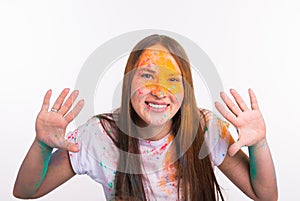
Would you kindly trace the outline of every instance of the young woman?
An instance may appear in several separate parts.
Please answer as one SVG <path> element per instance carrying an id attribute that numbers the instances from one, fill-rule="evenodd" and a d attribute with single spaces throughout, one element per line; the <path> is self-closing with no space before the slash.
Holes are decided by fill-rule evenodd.
<path id="1" fill-rule="evenodd" d="M 102 184 L 107 200 L 224 200 L 220 187 L 214 174 L 213 166 L 217 166 L 226 176 L 248 196 L 255 200 L 277 200 L 277 187 L 274 168 L 270 151 L 266 139 L 266 133 L 265 124 L 253 91 L 249 89 L 251 108 L 246 105 L 238 93 L 234 90 L 230 91 L 237 105 L 224 93 L 220 95 L 230 111 L 222 107 L 220 103 L 216 103 L 216 107 L 223 116 L 238 129 L 239 139 L 236 143 L 227 130 L 229 124 L 222 121 L 209 111 L 197 107 L 194 94 L 191 71 L 187 55 L 181 46 L 173 39 L 166 36 L 156 35 L 151 35 L 138 43 L 133 49 L 128 59 L 124 75 L 121 107 L 111 113 L 98 115 L 92 118 L 76 130 L 65 135 L 67 125 L 78 115 L 84 104 L 83 100 L 79 101 L 72 110 L 71 107 L 79 92 L 74 90 L 66 100 L 70 89 L 64 89 L 50 110 L 49 105 L 51 94 L 51 89 L 46 93 L 42 108 L 36 119 L 36 137 L 21 166 L 14 186 L 14 196 L 21 198 L 38 198 L 48 193 L 71 178 L 76 174 L 87 174 L 96 181 Z M 240 149 L 244 146 L 248 146 L 249 158 Z M 53 148 L 59 148 L 53 154 Z"/>

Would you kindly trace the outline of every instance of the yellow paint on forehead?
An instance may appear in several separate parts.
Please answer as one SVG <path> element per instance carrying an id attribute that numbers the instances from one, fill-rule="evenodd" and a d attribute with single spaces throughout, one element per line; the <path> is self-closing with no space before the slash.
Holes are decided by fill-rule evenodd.
<path id="1" fill-rule="evenodd" d="M 166 67 L 170 69 L 171 70 L 178 71 L 180 72 L 179 68 L 175 60 L 169 52 L 160 50 L 153 50 L 145 49 L 140 58 L 138 67 L 147 66 L 151 66 L 151 65 L 155 66 Z"/>
<path id="2" fill-rule="evenodd" d="M 170 79 L 174 78 L 178 79 L 181 75 L 181 73 L 178 66 L 176 62 L 170 53 L 165 51 L 157 50 L 145 50 L 141 56 L 140 61 L 138 67 L 145 67 L 145 72 L 148 67 L 150 71 L 151 70 L 154 70 L 158 73 L 154 75 L 154 79 L 152 79 L 146 80 L 148 79 L 143 80 L 143 84 L 148 86 L 149 87 L 154 90 L 167 90 L 173 93 L 174 94 L 178 94 L 183 92 L 183 88 L 182 83 L 181 81 L 170 81 Z"/>

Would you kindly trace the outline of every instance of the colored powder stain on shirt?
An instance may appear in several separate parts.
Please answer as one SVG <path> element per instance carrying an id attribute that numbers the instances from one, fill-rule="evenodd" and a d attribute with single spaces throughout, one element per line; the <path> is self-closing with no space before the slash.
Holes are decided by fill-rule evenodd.
<path id="1" fill-rule="evenodd" d="M 168 174 L 166 177 L 166 183 L 170 182 L 169 181 Z"/>
<path id="2" fill-rule="evenodd" d="M 171 133 L 168 138 L 168 140 L 167 144 L 170 144 L 174 137 Z"/>
<path id="3" fill-rule="evenodd" d="M 156 185 L 151 186 L 154 193 L 154 198 L 148 200 L 155 200 L 156 196 L 162 199 L 158 200 L 176 200 L 177 198 L 178 183 L 177 172 L 177 163 L 174 163 L 174 157 L 177 157 L 175 146 L 170 146 L 173 141 L 174 136 L 172 132 L 171 134 L 157 143 L 153 143 L 152 141 L 146 141 L 147 144 L 141 143 L 140 147 L 142 152 L 145 151 L 147 154 L 147 150 L 152 151 L 150 157 L 141 158 L 146 170 L 159 167 L 158 171 L 153 174 L 146 174 L 151 183 Z M 75 168 L 77 174 L 85 173 L 86 169 L 94 168 L 95 172 L 99 172 L 95 180 L 99 181 L 105 187 L 104 190 L 107 200 L 115 200 L 116 196 L 113 191 L 115 187 L 112 178 L 115 178 L 117 167 L 117 161 L 113 161 L 113 166 L 107 166 L 105 170 L 105 165 L 112 164 L 106 160 L 115 160 L 111 157 L 107 157 L 107 158 L 100 156 L 101 158 L 90 161 L 89 155 L 86 156 L 82 155 L 78 155 L 78 157 L 74 157 L 76 153 L 73 153 L 74 156 L 70 158 L 74 163 L 71 164 L 79 164 L 78 160 L 83 161 L 88 161 L 89 163 L 86 163 L 87 167 L 83 167 L 80 172 L 76 165 Z M 106 147 L 105 152 L 112 152 L 118 148 L 113 149 L 108 140 L 100 140 L 101 144 L 97 144 L 97 150 L 104 150 L 101 148 Z M 219 151 L 211 154 L 217 158 L 212 160 L 220 161 L 219 160 L 224 152 L 225 154 L 228 148 L 224 146 L 224 148 L 214 149 Z M 210 133 L 212 136 L 217 135 L 221 141 L 221 129 L 219 128 L 211 129 L 208 127 L 209 132 L 216 132 L 216 134 Z M 83 137 L 89 137 L 92 135 L 82 135 L 82 137 L 77 137 L 80 144 Z M 105 139 L 110 139 L 108 134 L 104 133 L 106 135 L 99 135 Z M 183 200 L 181 195 L 181 191 L 179 191 L 179 200 Z M 95 129 L 99 133 L 98 127 L 91 127 L 89 128 Z M 165 150 L 158 151 L 165 146 Z M 102 127 L 100 123 L 101 131 L 103 132 Z M 216 126 L 219 124 L 214 124 L 211 126 Z M 97 156 L 98 152 L 93 154 Z M 184 155 L 180 152 L 180 156 Z M 145 187 L 149 187 L 148 183 Z M 170 144 L 166 145 L 167 141 Z M 109 169 L 113 167 L 112 171 Z M 90 162 L 93 166 L 89 165 Z"/>
<path id="4" fill-rule="evenodd" d="M 168 143 L 164 144 L 160 149 L 161 150 L 163 150 L 167 147 Z"/>
<path id="5" fill-rule="evenodd" d="M 101 167 L 107 168 L 105 167 L 107 166 L 103 164 L 101 160 L 100 163 L 99 163 Z"/>
<path id="6" fill-rule="evenodd" d="M 174 137 L 172 134 L 168 136 L 168 141 L 159 149 L 160 151 L 165 150 L 168 145 L 170 144 Z"/>
<path id="7" fill-rule="evenodd" d="M 221 136 L 223 140 L 227 135 L 228 131 L 228 128 L 230 124 L 228 122 L 218 121 L 220 129 L 221 129 Z"/>
<path id="8" fill-rule="evenodd" d="M 108 187 L 112 189 L 113 188 L 113 184 L 114 183 L 110 182 L 108 183 Z"/>

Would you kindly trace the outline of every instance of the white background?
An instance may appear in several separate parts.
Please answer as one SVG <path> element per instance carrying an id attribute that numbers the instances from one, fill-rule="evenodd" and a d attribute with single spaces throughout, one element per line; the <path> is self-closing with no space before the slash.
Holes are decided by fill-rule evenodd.
<path id="1" fill-rule="evenodd" d="M 257 0 L 253 1 L 235 0 L 186 1 L 166 0 L 139 1 L 141 0 L 119 1 L 114 0 L 106 1 L 31 1 L 0 0 L 0 117 L 1 121 L 0 172 L 0 200 L 6 201 L 15 200 L 12 195 L 13 184 L 19 167 L 34 137 L 34 125 L 36 116 L 40 108 L 44 94 L 51 87 L 56 95 L 65 87 L 73 89 L 78 74 L 87 57 L 98 47 L 111 38 L 130 31 L 145 29 L 160 29 L 172 31 L 185 36 L 199 45 L 208 55 L 215 65 L 222 79 L 225 89 L 236 88 L 247 100 L 247 88 L 252 87 L 257 94 L 267 125 L 267 136 L 276 167 L 279 190 L 279 200 L 297 200 L 300 175 L 299 168 L 299 120 L 300 85 L 297 70 L 300 66 L 299 56 L 300 38 L 300 2 L 288 0 L 284 1 Z M 100 186 L 85 176 L 78 176 L 39 200 L 87 200 L 94 201 L 103 199 Z M 227 200 L 248 200 L 245 196 L 223 176 L 218 174 L 226 194 Z"/>

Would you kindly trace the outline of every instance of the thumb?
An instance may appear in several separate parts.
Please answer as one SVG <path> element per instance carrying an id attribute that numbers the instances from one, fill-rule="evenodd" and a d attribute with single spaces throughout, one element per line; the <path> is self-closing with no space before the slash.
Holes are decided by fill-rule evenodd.
<path id="1" fill-rule="evenodd" d="M 242 148 L 243 144 L 241 140 L 238 140 L 238 141 L 232 144 L 228 150 L 228 154 L 231 156 L 233 156 Z"/>
<path id="2" fill-rule="evenodd" d="M 76 144 L 69 142 L 65 140 L 61 148 L 71 152 L 79 152 L 80 150 L 78 144 Z"/>

